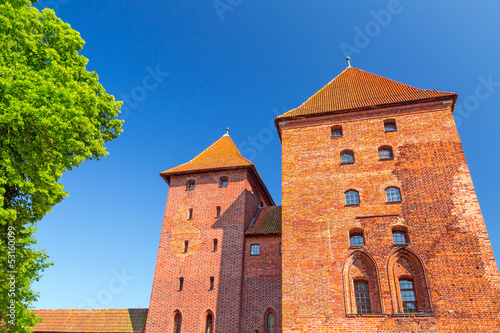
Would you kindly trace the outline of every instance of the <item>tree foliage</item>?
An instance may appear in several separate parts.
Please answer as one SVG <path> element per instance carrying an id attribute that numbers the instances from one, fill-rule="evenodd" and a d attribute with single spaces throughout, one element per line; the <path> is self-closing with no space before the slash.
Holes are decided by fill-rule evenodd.
<path id="1" fill-rule="evenodd" d="M 36 223 L 67 195 L 58 180 L 64 172 L 78 166 L 86 159 L 99 159 L 107 154 L 103 143 L 117 138 L 121 130 L 122 121 L 117 119 L 121 103 L 108 94 L 99 82 L 97 74 L 86 70 L 87 59 L 79 54 L 84 42 L 79 33 L 58 18 L 52 10 L 46 9 L 41 12 L 27 0 L 0 0 L 0 281 L 0 329 L 9 332 L 30 332 L 28 326 L 33 326 L 37 320 L 28 309 L 37 298 L 37 293 L 31 290 L 31 283 L 39 279 L 44 268 L 48 267 L 47 256 L 44 251 L 34 248 Z M 9 271 L 15 271 L 15 322 L 11 321 L 10 310 Z"/>

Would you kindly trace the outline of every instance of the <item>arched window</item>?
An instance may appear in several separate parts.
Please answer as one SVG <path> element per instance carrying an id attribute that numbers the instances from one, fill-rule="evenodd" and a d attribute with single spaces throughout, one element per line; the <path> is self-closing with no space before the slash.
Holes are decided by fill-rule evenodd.
<path id="1" fill-rule="evenodd" d="M 358 314 L 383 313 L 379 283 L 379 276 L 378 269 L 375 262 L 371 256 L 366 251 L 355 250 L 346 260 L 343 272 L 344 297 L 347 314 Z"/>
<path id="2" fill-rule="evenodd" d="M 174 322 L 173 333 L 180 333 L 181 331 L 181 318 L 180 313 L 176 312 L 174 318 Z"/>
<path id="3" fill-rule="evenodd" d="M 403 308 L 403 313 L 417 313 L 417 304 L 416 300 L 414 284 L 411 279 L 399 279 L 399 285 L 401 297 Z"/>
<path id="4" fill-rule="evenodd" d="M 260 255 L 260 245 L 256 244 L 252 244 L 254 245 L 251 245 L 251 253 L 249 253 L 253 256 L 257 256 Z"/>
<path id="5" fill-rule="evenodd" d="M 343 164 L 347 164 L 354 163 L 354 155 L 353 151 L 349 150 L 345 150 L 343 151 L 342 151 L 340 155 L 341 155 L 341 163 Z"/>
<path id="6" fill-rule="evenodd" d="M 384 120 L 384 126 L 385 132 L 390 132 L 397 131 L 396 121 L 394 119 L 390 119 L 388 120 Z"/>
<path id="7" fill-rule="evenodd" d="M 275 331 L 275 316 L 273 312 L 271 311 L 269 311 L 266 317 L 266 333 L 274 333 Z"/>
<path id="8" fill-rule="evenodd" d="M 357 205 L 360 203 L 359 192 L 354 190 L 350 190 L 346 192 L 345 191 L 345 195 L 346 205 Z"/>
<path id="9" fill-rule="evenodd" d="M 350 234 L 350 246 L 364 246 L 364 238 L 362 233 L 360 232 L 354 232 Z"/>
<path id="10" fill-rule="evenodd" d="M 393 202 L 399 202 L 403 199 L 401 199 L 401 194 L 399 189 L 395 187 L 390 187 L 385 190 L 386 195 L 386 199 L 388 203 Z"/>
<path id="11" fill-rule="evenodd" d="M 225 177 L 220 177 L 219 182 L 219 187 L 227 187 L 228 185 L 228 177 L 224 176 Z"/>
<path id="12" fill-rule="evenodd" d="M 393 244 L 398 245 L 403 245 L 408 243 L 407 237 L 405 232 L 401 230 L 393 230 Z"/>
<path id="13" fill-rule="evenodd" d="M 213 333 L 213 317 L 211 313 L 208 313 L 206 317 L 205 329 L 205 333 Z"/>
<path id="14" fill-rule="evenodd" d="M 361 281 L 354 281 L 354 289 L 355 293 L 356 309 L 358 314 L 368 314 L 372 313 L 371 306 L 370 298 L 369 285 L 368 281 L 364 281 L 360 280 Z"/>
<path id="15" fill-rule="evenodd" d="M 194 190 L 195 186 L 195 181 L 193 180 L 189 180 L 191 181 L 187 181 L 186 184 L 186 191 L 189 191 Z"/>
<path id="16" fill-rule="evenodd" d="M 389 160 L 394 158 L 393 151 L 391 147 L 386 146 L 384 147 L 379 148 L 379 159 L 382 160 Z"/>
<path id="17" fill-rule="evenodd" d="M 331 129 L 331 136 L 334 137 L 343 137 L 342 126 L 338 125 L 336 126 L 332 126 Z"/>

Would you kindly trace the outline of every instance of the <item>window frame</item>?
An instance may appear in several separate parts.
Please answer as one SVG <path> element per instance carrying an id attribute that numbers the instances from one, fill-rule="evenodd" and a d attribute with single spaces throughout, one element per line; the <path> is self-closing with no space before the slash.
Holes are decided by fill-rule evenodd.
<path id="1" fill-rule="evenodd" d="M 394 152 L 391 146 L 382 146 L 378 148 L 379 160 L 384 161 L 389 160 L 393 160 L 394 158 Z M 387 151 L 388 152 L 387 157 L 383 157 L 382 154 L 383 151 Z"/>
<path id="2" fill-rule="evenodd" d="M 219 179 L 219 188 L 223 188 L 228 187 L 229 182 L 229 178 L 226 176 L 221 176 Z"/>
<path id="3" fill-rule="evenodd" d="M 250 255 L 253 256 L 259 256 L 260 254 L 260 245 L 258 244 L 251 244 L 250 249 Z M 254 249 L 258 249 L 256 251 L 256 253 L 254 253 Z"/>
<path id="4" fill-rule="evenodd" d="M 392 186 L 385 188 L 386 202 L 387 203 L 398 203 L 402 202 L 402 198 L 401 191 L 398 187 Z M 396 194 L 394 196 L 390 191 L 392 190 L 396 190 Z M 391 200 L 393 197 L 397 199 L 395 200 Z M 398 198 L 399 196 L 399 200 L 397 200 Z"/>
<path id="5" fill-rule="evenodd" d="M 386 133 L 395 132 L 398 130 L 396 120 L 394 119 L 388 119 L 384 120 L 384 132 Z M 394 127 L 392 128 L 388 127 L 392 125 L 394 125 Z"/>
<path id="6" fill-rule="evenodd" d="M 332 138 L 336 138 L 343 137 L 343 130 L 342 125 L 336 125 L 331 127 L 331 136 Z M 337 131 L 340 131 L 340 135 L 334 135 L 334 133 L 338 134 L 339 132 Z"/>
<path id="7" fill-rule="evenodd" d="M 373 313 L 371 296 L 370 287 L 370 282 L 366 280 L 362 279 L 357 279 L 353 281 L 354 298 L 356 307 L 356 313 L 360 315 L 372 314 Z M 356 290 L 359 283 L 363 283 L 366 284 L 366 290 Z M 358 302 L 358 295 L 364 295 L 362 296 L 364 300 L 368 299 L 368 302 Z M 364 306 L 368 305 L 368 309 L 364 309 L 360 312 L 359 306 Z"/>
<path id="8" fill-rule="evenodd" d="M 354 164 L 355 162 L 355 160 L 354 151 L 346 149 L 346 150 L 341 151 L 340 155 L 341 163 L 342 164 Z M 350 159 L 348 160 L 350 161 L 344 161 L 344 156 L 348 156 Z M 352 157 L 352 160 L 349 160 L 351 159 Z"/>
<path id="9" fill-rule="evenodd" d="M 418 313 L 418 308 L 417 297 L 415 289 L 415 282 L 413 278 L 407 277 L 400 277 L 398 280 L 398 284 L 401 302 L 402 307 L 404 315 L 405 314 L 411 314 Z M 413 301 L 405 301 L 403 298 L 403 292 L 411 292 L 413 295 Z M 412 288 L 402 288 L 401 283 L 402 281 L 406 281 L 411 283 Z M 414 311 L 406 311 L 405 304 L 414 304 Z"/>
<path id="10" fill-rule="evenodd" d="M 344 192 L 345 200 L 345 206 L 356 206 L 360 205 L 360 196 L 359 191 L 352 189 L 351 189 Z M 357 198 L 357 202 L 351 203 L 350 204 L 350 200 L 352 199 L 348 198 L 349 193 L 355 193 Z"/>
<path id="11" fill-rule="evenodd" d="M 195 188 L 195 182 L 196 184 L 195 180 L 190 180 L 186 181 L 186 191 L 193 191 Z"/>

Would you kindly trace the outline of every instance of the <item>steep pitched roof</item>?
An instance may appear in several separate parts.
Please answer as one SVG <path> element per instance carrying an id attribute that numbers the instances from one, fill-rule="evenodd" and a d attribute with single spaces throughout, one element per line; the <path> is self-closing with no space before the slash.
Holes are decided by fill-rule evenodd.
<path id="1" fill-rule="evenodd" d="M 195 171 L 201 171 L 240 167 L 249 167 L 254 165 L 241 155 L 238 149 L 229 135 L 225 135 L 189 162 L 167 170 L 161 173 L 162 176 L 183 173 L 187 173 Z"/>
<path id="2" fill-rule="evenodd" d="M 227 133 L 218 140 L 189 162 L 167 170 L 160 173 L 163 179 L 170 185 L 170 177 L 173 175 L 208 172 L 229 169 L 234 169 L 247 168 L 254 176 L 267 204 L 274 205 L 274 202 L 271 196 L 257 171 L 255 165 L 242 156 L 230 136 Z"/>
<path id="3" fill-rule="evenodd" d="M 276 119 L 301 116 L 307 116 L 325 113 L 331 113 L 368 107 L 392 104 L 439 98 L 457 98 L 457 93 L 443 92 L 432 90 L 423 90 L 355 68 L 349 66 L 335 78 L 305 102 L 297 108 L 291 110 L 277 117 Z"/>
<path id="4" fill-rule="evenodd" d="M 277 234 L 281 234 L 282 220 L 282 206 L 271 206 L 269 207 L 263 208 L 258 211 L 252 222 L 249 226 L 246 232 L 247 235 L 256 235 Z"/>
<path id="5" fill-rule="evenodd" d="M 43 320 L 34 327 L 35 333 L 50 332 L 67 333 L 65 332 L 80 333 L 144 333 L 148 309 L 100 309 L 96 310 L 68 309 L 62 309 L 60 310 L 33 310 L 34 313 Z"/>

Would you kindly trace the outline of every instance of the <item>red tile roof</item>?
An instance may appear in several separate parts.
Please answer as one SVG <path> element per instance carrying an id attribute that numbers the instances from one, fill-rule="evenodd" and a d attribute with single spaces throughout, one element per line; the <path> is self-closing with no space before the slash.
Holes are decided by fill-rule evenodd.
<path id="1" fill-rule="evenodd" d="M 69 309 L 62 309 L 60 310 L 33 310 L 34 313 L 43 320 L 34 327 L 35 333 L 48 332 L 67 333 L 65 332 L 80 333 L 144 333 L 148 309 L 99 309 L 95 310 Z"/>
<path id="2" fill-rule="evenodd" d="M 162 176 L 166 176 L 174 174 L 186 173 L 196 171 L 200 171 L 220 169 L 240 167 L 249 167 L 254 165 L 241 155 L 233 141 L 228 135 L 225 135 L 189 162 L 167 170 L 161 173 Z"/>
<path id="3" fill-rule="evenodd" d="M 432 90 L 426 90 L 420 89 L 355 68 L 349 67 L 340 74 L 305 102 L 297 108 L 291 110 L 277 117 L 276 119 L 291 117 L 315 115 L 325 113 L 330 113 L 362 108 L 392 104 L 439 98 L 449 98 L 453 99 L 457 97 L 457 93 L 443 92 Z"/>
<path id="4" fill-rule="evenodd" d="M 169 185 L 170 183 L 170 177 L 174 175 L 207 172 L 229 169 L 235 169 L 244 168 L 249 169 L 256 179 L 261 192 L 267 204 L 274 205 L 274 202 L 256 169 L 255 165 L 241 155 L 238 149 L 229 135 L 227 133 L 193 159 L 186 163 L 159 173 Z"/>
<path id="5" fill-rule="evenodd" d="M 246 232 L 247 235 L 254 235 L 277 234 L 281 234 L 282 218 L 282 206 L 271 206 L 259 210 L 253 220 Z"/>

